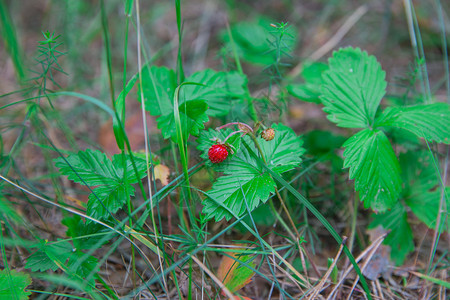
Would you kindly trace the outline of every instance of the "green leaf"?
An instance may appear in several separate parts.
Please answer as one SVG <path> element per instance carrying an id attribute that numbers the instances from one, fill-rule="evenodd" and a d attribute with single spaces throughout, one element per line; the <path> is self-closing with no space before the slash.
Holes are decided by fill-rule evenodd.
<path id="1" fill-rule="evenodd" d="M 49 243 L 45 243 L 39 246 L 39 250 L 34 253 L 28 257 L 27 262 L 25 268 L 31 269 L 31 271 L 35 272 L 39 271 L 44 272 L 48 270 L 57 270 L 60 266 L 64 266 L 68 258 L 71 256 L 73 248 L 69 242 L 65 241 L 59 241 L 57 242 Z"/>
<path id="2" fill-rule="evenodd" d="M 367 52 L 348 47 L 333 53 L 333 57 L 329 59 L 329 70 L 325 71 L 323 75 L 323 80 L 321 101 L 324 105 L 324 111 L 329 114 L 327 118 L 341 127 L 356 128 L 367 128 L 373 125 L 376 111 L 382 98 L 385 94 L 386 85 L 385 74 L 380 65 L 374 56 L 369 56 Z"/>
<path id="3" fill-rule="evenodd" d="M 275 193 L 275 183 L 268 173 L 262 174 L 253 172 L 249 169 L 242 168 L 241 172 L 247 172 L 247 174 L 241 174 L 234 176 L 229 175 L 220 177 L 214 184 L 212 189 L 207 194 L 208 198 L 203 201 L 204 208 L 202 212 L 205 214 L 207 219 L 214 218 L 218 221 L 225 217 L 228 220 L 235 216 L 237 217 L 241 216 L 247 212 L 247 205 L 250 212 L 260 205 L 261 202 L 266 202 L 271 194 Z"/>
<path id="4" fill-rule="evenodd" d="M 186 141 L 188 138 L 189 134 L 196 136 L 198 136 L 200 130 L 204 128 L 204 123 L 208 121 L 209 119 L 205 112 L 207 111 L 208 107 L 205 101 L 201 100 L 190 100 L 192 101 L 187 101 L 179 105 L 180 116 L 180 120 L 182 127 L 183 135 L 183 139 Z M 162 116 L 157 119 L 158 126 L 162 131 L 164 139 L 172 138 L 176 138 L 176 127 L 175 118 L 173 113 L 166 115 Z"/>
<path id="5" fill-rule="evenodd" d="M 29 275 L 25 273 L 7 269 L 2 269 L 4 270 L 0 270 L 0 299 L 7 299 L 20 300 L 27 299 L 32 293 L 28 291 L 25 291 L 25 288 L 30 285 L 32 281 Z"/>
<path id="6" fill-rule="evenodd" d="M 434 165 L 432 154 L 428 151 L 423 150 L 419 151 L 415 150 L 399 154 L 399 160 L 402 172 L 402 181 L 404 185 L 402 196 L 404 198 L 416 197 L 421 194 L 429 192 L 440 185 L 440 180 Z"/>
<path id="7" fill-rule="evenodd" d="M 231 32 L 238 55 L 248 62 L 260 65 L 270 65 L 276 62 L 275 46 L 270 43 L 275 39 L 271 34 L 275 29 L 270 25 L 272 22 L 266 19 L 260 18 L 261 19 L 251 22 L 241 22 L 236 24 L 231 27 Z M 290 38 L 283 38 L 282 43 L 279 48 L 284 52 L 290 52 L 296 44 L 296 37 L 297 33 L 293 27 L 289 27 L 284 35 Z M 227 34 L 223 34 L 223 39 L 227 44 L 228 49 L 232 48 L 230 39 Z"/>
<path id="8" fill-rule="evenodd" d="M 91 286 L 95 286 L 95 278 L 96 270 L 98 259 L 90 255 L 86 257 L 84 252 L 79 251 L 75 251 L 77 252 L 73 252 L 67 264 L 68 269 L 67 272 L 72 279 L 79 280 L 86 280 Z M 88 279 L 88 277 L 92 272 L 92 274 Z M 81 259 L 85 259 L 82 262 Z"/>
<path id="9" fill-rule="evenodd" d="M 142 70 L 142 86 L 140 86 L 139 93 L 143 93 L 146 110 L 150 112 L 151 115 L 155 116 L 173 114 L 173 98 L 177 83 L 176 75 L 174 71 L 165 67 L 150 66 L 145 66 Z M 138 97 L 139 101 L 142 97 Z"/>
<path id="10" fill-rule="evenodd" d="M 229 134 L 234 131 L 230 129 L 226 128 L 221 130 L 208 129 L 207 131 L 202 131 L 197 141 L 198 143 L 197 149 L 201 152 L 200 157 L 206 160 L 206 164 L 211 167 L 212 167 L 217 171 L 223 171 L 227 163 L 231 158 L 233 154 L 229 153 L 229 155 L 227 159 L 224 163 L 216 164 L 211 163 L 208 158 L 208 151 L 210 147 L 214 144 L 216 144 L 216 140 L 224 141 Z M 238 151 L 240 147 L 240 134 L 235 134 L 227 140 L 227 144 L 230 144 L 234 152 Z"/>
<path id="11" fill-rule="evenodd" d="M 228 221 L 234 216 L 240 217 L 247 212 L 247 205 L 250 212 L 262 203 L 266 202 L 271 194 L 275 193 L 275 183 L 271 177 L 250 153 L 249 150 L 260 156 L 259 152 L 250 137 L 246 136 L 241 139 L 247 144 L 249 148 L 241 146 L 233 157 L 229 158 L 222 163 L 221 170 L 225 175 L 221 177 L 214 183 L 212 188 L 207 194 L 208 198 L 203 201 L 204 206 L 203 211 L 207 218 L 214 218 L 218 221 L 225 217 Z M 273 124 L 276 133 L 274 139 L 270 141 L 266 141 L 258 136 L 257 140 L 267 162 L 267 166 L 272 170 L 280 174 L 296 167 L 301 163 L 301 155 L 305 152 L 302 147 L 302 142 L 295 134 L 292 129 L 281 124 Z M 204 150 L 203 156 L 207 155 L 209 141 L 206 137 L 200 140 L 203 144 L 199 148 Z"/>
<path id="12" fill-rule="evenodd" d="M 348 139 L 343 146 L 346 147 L 343 156 L 345 157 L 344 168 L 350 168 L 349 178 L 355 180 L 355 190 L 359 192 L 359 196 L 364 203 L 365 208 L 369 207 L 376 211 L 383 212 L 394 206 L 398 199 L 401 189 L 400 166 L 391 145 L 389 141 L 383 132 L 379 130 L 375 130 L 365 129 Z"/>
<path id="13" fill-rule="evenodd" d="M 125 127 L 124 121 L 122 118 L 125 111 L 125 101 L 126 97 L 131 90 L 134 86 L 138 78 L 136 73 L 128 82 L 125 87 L 121 92 L 114 103 L 117 114 L 113 119 L 113 130 L 116 140 L 119 149 L 124 150 L 124 133 L 122 130 L 122 126 Z M 121 125 L 119 122 L 120 119 Z"/>
<path id="14" fill-rule="evenodd" d="M 441 191 L 441 182 L 434 164 L 432 154 L 428 151 L 411 151 L 401 154 L 399 158 L 402 171 L 402 176 L 404 184 L 403 194 L 402 196 L 406 204 L 417 217 L 430 228 L 435 229 L 441 198 L 444 197 L 444 204 L 448 208 L 450 204 L 448 195 L 450 191 L 449 186 L 445 190 L 443 195 Z M 448 222 L 444 230 L 448 231 Z M 440 218 L 444 222 L 445 217 Z"/>
<path id="15" fill-rule="evenodd" d="M 289 93 L 293 96 L 303 101 L 318 103 L 320 103 L 321 87 L 323 82 L 322 77 L 322 73 L 328 69 L 328 65 L 324 63 L 316 62 L 305 64 L 300 74 L 305 82 L 301 84 L 290 84 L 286 86 Z"/>
<path id="16" fill-rule="evenodd" d="M 377 126 L 387 126 L 399 128 L 409 131 L 420 137 L 430 141 L 435 141 L 439 143 L 450 144 L 450 106 L 446 103 L 436 103 L 434 104 L 409 106 L 405 107 L 389 107 L 381 114 L 376 123 Z"/>
<path id="17" fill-rule="evenodd" d="M 450 195 L 450 187 L 446 187 L 445 191 L 443 196 L 440 187 L 436 191 L 417 194 L 413 197 L 406 198 L 405 200 L 406 204 L 410 207 L 411 211 L 424 223 L 431 229 L 435 229 L 440 205 L 441 198 L 444 197 L 443 207 L 450 207 L 450 201 L 448 195 Z M 446 222 L 443 230 L 449 232 L 449 224 L 444 211 L 441 215 L 441 219 L 442 223 L 440 226 L 444 225 L 444 221 Z"/>
<path id="18" fill-rule="evenodd" d="M 202 85 L 186 85 L 181 89 L 180 96 L 181 102 L 193 100 L 205 100 L 208 108 L 207 115 L 216 117 L 226 115 L 229 113 L 232 103 L 231 104 L 232 99 L 241 98 L 246 95 L 246 90 L 247 80 L 245 76 L 234 71 L 228 72 L 218 72 L 211 69 L 206 69 L 195 73 L 188 77 L 184 82 L 194 82 Z"/>
<path id="19" fill-rule="evenodd" d="M 97 186 L 89 196 L 89 200 L 87 206 L 87 214 L 92 217 L 101 219 L 105 219 L 109 217 L 110 213 L 114 213 L 121 208 L 134 193 L 134 189 L 131 184 L 136 183 L 146 175 L 145 161 L 135 158 L 135 161 L 138 172 L 138 177 L 136 177 L 131 160 L 127 154 L 125 163 L 122 154 L 114 155 L 112 161 L 103 153 L 97 150 L 93 151 L 88 149 L 85 151 L 80 151 L 76 154 L 69 155 L 66 159 L 60 158 L 55 159 L 55 166 L 59 168 L 61 173 L 68 176 L 69 179 L 75 182 L 92 187 Z"/>
<path id="20" fill-rule="evenodd" d="M 92 223 L 86 223 L 82 220 L 80 216 L 74 215 L 75 216 L 65 218 L 60 222 L 68 228 L 66 232 L 67 236 L 74 238 L 72 241 L 75 248 L 80 249 L 90 249 L 99 242 L 102 237 L 98 236 L 99 235 L 91 236 L 97 233 L 107 232 L 106 228 L 99 224 L 91 222 Z"/>
<path id="21" fill-rule="evenodd" d="M 398 203 L 389 211 L 382 214 L 372 214 L 373 219 L 368 228 L 375 228 L 381 225 L 384 229 L 392 231 L 387 236 L 383 243 L 383 244 L 391 246 L 391 259 L 398 265 L 402 265 L 408 254 L 414 250 L 413 233 L 407 221 L 407 214 L 404 206 Z"/>
<path id="22" fill-rule="evenodd" d="M 9 202 L 8 200 L 0 195 L 0 219 L 4 219 L 4 218 L 12 221 L 16 224 L 24 223 L 23 222 L 21 217 L 14 208 Z M 0 186 L 0 193 L 2 192 Z"/>

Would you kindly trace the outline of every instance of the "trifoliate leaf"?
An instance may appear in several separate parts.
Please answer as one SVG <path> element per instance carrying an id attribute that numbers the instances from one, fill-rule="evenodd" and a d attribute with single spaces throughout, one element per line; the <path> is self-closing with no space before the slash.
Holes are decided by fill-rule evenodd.
<path id="1" fill-rule="evenodd" d="M 333 57 L 329 59 L 329 69 L 323 73 L 323 80 L 321 101 L 324 105 L 324 111 L 329 114 L 327 118 L 341 127 L 356 128 L 367 128 L 373 125 L 376 112 L 380 102 L 385 93 L 386 86 L 385 73 L 374 56 L 369 56 L 367 52 L 348 47 L 333 53 Z"/>
<path id="2" fill-rule="evenodd" d="M 208 197 L 203 202 L 204 206 L 203 211 L 207 218 L 211 218 L 215 217 L 218 222 L 224 217 L 228 220 L 235 216 L 239 217 L 249 211 L 252 211 L 262 203 L 266 202 L 271 194 L 275 193 L 275 182 L 254 157 L 250 151 L 259 156 L 261 156 L 250 137 L 246 136 L 240 140 L 249 147 L 243 145 L 236 151 L 235 155 L 221 163 L 220 170 L 226 174 L 219 178 L 213 185 L 212 189 L 206 193 Z M 266 141 L 258 136 L 257 140 L 269 168 L 280 174 L 299 166 L 304 149 L 301 147 L 302 142 L 295 134 L 292 129 L 281 124 L 273 124 L 272 127 L 275 131 L 275 138 L 270 141 Z M 203 150 L 203 158 L 205 156 L 210 144 L 210 140 L 206 137 L 201 137 L 199 149 Z M 205 132 L 208 137 L 212 132 Z"/>
<path id="3" fill-rule="evenodd" d="M 387 126 L 399 128 L 410 131 L 416 135 L 430 141 L 435 141 L 439 143 L 450 144 L 450 106 L 446 103 L 436 103 L 434 104 L 409 106 L 405 107 L 388 107 L 377 120 L 376 125 L 379 126 Z"/>
<path id="4" fill-rule="evenodd" d="M 26 287 L 30 285 L 32 281 L 30 276 L 23 272 L 18 272 L 14 270 L 4 269 L 0 271 L 0 299 L 4 299 L 21 300 L 27 299 L 31 294 L 31 292 L 25 290 Z"/>
<path id="5" fill-rule="evenodd" d="M 67 175 L 70 180 L 92 187 L 97 186 L 89 196 L 89 201 L 87 205 L 87 214 L 92 217 L 102 219 L 108 218 L 110 213 L 114 213 L 121 208 L 134 193 L 134 189 L 131 184 L 136 183 L 146 175 L 145 161 L 135 158 L 135 162 L 138 173 L 138 177 L 136 177 L 130 156 L 126 155 L 124 163 L 122 154 L 114 155 L 112 161 L 103 153 L 97 150 L 95 151 L 88 149 L 85 151 L 80 151 L 76 154 L 69 155 L 65 160 L 62 158 L 55 159 L 55 166 L 58 167 L 63 175 Z M 124 173 L 124 165 L 126 170 Z"/>
<path id="6" fill-rule="evenodd" d="M 228 72 L 218 72 L 211 69 L 207 69 L 197 72 L 186 78 L 185 82 L 192 82 L 202 84 L 200 85 L 191 85 L 187 84 L 182 87 L 180 93 L 180 98 L 182 101 L 201 100 L 205 100 L 208 108 L 207 115 L 216 117 L 226 115 L 230 111 L 231 105 L 230 100 L 238 98 L 243 98 L 246 94 L 246 90 L 247 80 L 245 76 L 234 71 Z"/>
<path id="7" fill-rule="evenodd" d="M 300 74 L 305 82 L 300 84 L 290 84 L 285 87 L 291 95 L 303 101 L 318 103 L 320 103 L 321 87 L 323 82 L 322 77 L 322 73 L 328 69 L 328 65 L 323 63 L 317 62 L 313 62 L 305 65 Z"/>
<path id="8" fill-rule="evenodd" d="M 73 251 L 73 247 L 69 242 L 63 241 L 58 241 L 58 242 L 42 244 L 39 249 L 28 258 L 26 263 L 25 268 L 31 269 L 31 271 L 36 272 L 38 271 L 43 272 L 49 270 L 56 270 L 62 266 L 64 266 L 67 260 L 71 255 Z"/>
<path id="9" fill-rule="evenodd" d="M 398 199 L 401 189 L 400 166 L 390 143 L 383 131 L 366 129 L 358 133 L 347 140 L 344 145 L 345 149 L 343 156 L 345 157 L 344 168 L 350 168 L 349 178 L 355 180 L 355 190 L 359 192 L 360 199 L 365 202 L 363 206 L 372 208 L 373 210 L 383 212 L 394 206 Z"/>
<path id="10" fill-rule="evenodd" d="M 414 250 L 413 234 L 410 225 L 408 224 L 406 211 L 403 205 L 397 203 L 390 211 L 380 214 L 372 214 L 373 219 L 368 228 L 375 228 L 378 226 L 382 226 L 385 230 L 392 230 L 387 236 L 383 243 L 383 244 L 391 246 L 391 259 L 398 265 L 402 265 L 408 254 Z"/>

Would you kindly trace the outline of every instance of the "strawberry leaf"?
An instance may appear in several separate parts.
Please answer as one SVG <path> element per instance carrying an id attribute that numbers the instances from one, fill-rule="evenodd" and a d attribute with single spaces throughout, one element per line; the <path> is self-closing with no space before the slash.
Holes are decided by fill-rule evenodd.
<path id="1" fill-rule="evenodd" d="M 287 91 L 293 96 L 303 101 L 318 103 L 320 103 L 321 87 L 323 82 L 322 77 L 322 73 L 328 69 L 328 65 L 323 63 L 317 62 L 313 62 L 305 65 L 300 74 L 305 82 L 300 84 L 290 84 L 286 86 Z"/>
<path id="2" fill-rule="evenodd" d="M 76 215 L 71 216 L 73 217 L 66 217 L 60 222 L 68 228 L 66 232 L 67 236 L 74 238 L 72 241 L 75 248 L 78 249 L 90 249 L 99 242 L 99 236 L 91 236 L 97 233 L 107 232 L 106 228 L 100 224 L 94 223 L 87 223 L 82 220 L 80 216 Z"/>
<path id="3" fill-rule="evenodd" d="M 208 121 L 208 116 L 204 113 L 207 111 L 208 107 L 205 101 L 201 100 L 190 100 L 192 101 L 187 101 L 179 105 L 180 118 L 180 122 L 182 126 L 183 136 L 184 140 L 187 140 L 189 134 L 196 136 L 199 134 L 200 130 L 204 128 L 204 123 Z M 158 126 L 162 131 L 164 139 L 172 138 L 176 138 L 176 124 L 174 115 L 175 114 L 171 113 L 166 115 L 160 116 L 157 120 Z"/>
<path id="4" fill-rule="evenodd" d="M 323 80 L 321 101 L 325 106 L 323 110 L 329 114 L 327 118 L 341 127 L 356 128 L 367 128 L 373 125 L 375 114 L 386 89 L 385 73 L 374 56 L 369 56 L 367 52 L 348 47 L 333 53 L 333 57 L 329 59 L 329 70 L 325 71 L 323 75 Z"/>
<path id="5" fill-rule="evenodd" d="M 112 161 L 103 153 L 97 150 L 95 151 L 88 149 L 85 151 L 80 151 L 76 154 L 70 154 L 66 159 L 60 158 L 55 159 L 55 166 L 59 168 L 61 173 L 68 176 L 69 179 L 75 182 L 92 187 L 97 186 L 89 196 L 89 200 L 87 206 L 87 214 L 93 218 L 104 219 L 108 218 L 111 213 L 117 212 L 127 201 L 130 197 L 134 195 L 134 188 L 130 185 L 136 183 L 146 175 L 145 161 L 135 158 L 135 161 L 138 172 L 138 178 L 135 174 L 131 160 L 128 155 L 124 163 L 122 154 L 114 155 Z"/>
<path id="6" fill-rule="evenodd" d="M 140 86 L 139 93 L 142 93 L 144 98 L 146 110 L 150 112 L 151 115 L 155 116 L 173 114 L 173 98 L 177 83 L 176 75 L 174 71 L 165 67 L 147 66 L 142 69 L 142 86 Z M 142 97 L 138 97 L 139 101 Z"/>
<path id="7" fill-rule="evenodd" d="M 410 131 L 416 135 L 429 141 L 435 141 L 439 143 L 450 144 L 450 106 L 445 103 L 436 103 L 434 104 L 409 106 L 407 107 L 388 107 L 380 116 L 376 123 L 377 126 L 386 126 L 399 128 Z"/>
<path id="8" fill-rule="evenodd" d="M 234 71 L 228 72 L 218 72 L 211 69 L 206 69 L 195 73 L 188 77 L 184 82 L 192 82 L 202 84 L 200 85 L 186 85 L 181 89 L 180 96 L 183 101 L 200 100 L 205 100 L 209 108 L 206 112 L 208 116 L 214 116 L 214 117 L 227 115 L 230 110 L 232 99 L 241 98 L 246 95 L 246 90 L 247 80 L 245 76 Z"/>
<path id="9" fill-rule="evenodd" d="M 86 256 L 84 252 L 78 251 L 72 252 L 72 254 L 67 264 L 67 272 L 70 277 L 75 280 L 84 280 L 88 282 L 91 286 L 95 286 L 94 276 L 96 272 L 95 268 L 97 267 L 98 259 L 90 255 Z"/>
<path id="10" fill-rule="evenodd" d="M 381 226 L 385 229 L 391 231 L 383 242 L 383 244 L 391 246 L 391 257 L 397 265 L 401 265 L 409 253 L 414 250 L 413 234 L 410 226 L 407 221 L 407 214 L 404 206 L 398 203 L 389 211 L 381 214 L 372 214 L 373 219 L 368 228 L 376 228 L 377 226 Z"/>
<path id="11" fill-rule="evenodd" d="M 436 227 L 437 217 L 439 211 L 441 198 L 444 197 L 444 207 L 449 207 L 450 203 L 448 195 L 450 194 L 450 187 L 447 187 L 444 193 L 447 195 L 442 195 L 440 188 L 436 191 L 417 194 L 413 197 L 406 198 L 405 203 L 409 206 L 411 210 L 417 217 L 420 220 L 428 226 L 429 228 L 433 229 Z M 445 218 L 445 213 L 441 215 L 441 220 L 442 222 L 446 221 L 445 227 L 443 229 L 449 233 L 449 224 L 447 218 Z M 442 223 L 440 226 L 444 225 Z"/>
<path id="12" fill-rule="evenodd" d="M 54 243 L 44 243 L 39 246 L 39 250 L 34 253 L 28 258 L 26 263 L 25 268 L 31 269 L 31 271 L 35 272 L 39 271 L 44 272 L 48 270 L 57 270 L 61 265 L 65 265 L 65 263 L 70 256 L 72 252 L 73 248 L 69 242 L 63 241 L 59 241 Z"/>
<path id="13" fill-rule="evenodd" d="M 29 275 L 23 272 L 18 272 L 7 268 L 0 271 L 0 299 L 10 299 L 21 300 L 28 299 L 29 295 L 31 295 L 31 292 L 25 290 L 26 287 L 30 285 L 32 281 Z"/>
<path id="14" fill-rule="evenodd" d="M 400 155 L 400 163 L 403 172 L 402 175 L 405 186 L 403 192 L 403 196 L 405 203 L 418 218 L 430 228 L 435 229 L 441 198 L 444 197 L 444 207 L 449 207 L 450 203 L 449 198 L 450 187 L 446 187 L 443 195 L 441 190 L 440 181 L 436 170 L 433 164 L 432 157 L 428 151 L 411 151 Z M 449 230 L 447 222 L 445 230 Z M 441 218 L 442 221 L 447 218 Z"/>
<path id="15" fill-rule="evenodd" d="M 343 154 L 345 158 L 344 164 L 344 168 L 350 168 L 349 178 L 355 180 L 355 190 L 359 192 L 360 197 L 366 208 L 371 207 L 373 210 L 383 212 L 394 206 L 398 199 L 401 189 L 400 166 L 390 143 L 383 131 L 366 129 L 348 139 L 344 144 L 345 150 Z"/>
<path id="16" fill-rule="evenodd" d="M 262 203 L 266 202 L 271 194 L 275 192 L 275 182 L 254 157 L 252 152 L 258 156 L 261 156 L 250 137 L 246 136 L 241 139 L 246 146 L 241 146 L 234 156 L 221 163 L 220 170 L 226 174 L 221 177 L 214 183 L 212 188 L 207 194 L 208 197 L 203 202 L 204 207 L 203 212 L 207 218 L 214 218 L 218 221 L 225 217 L 229 221 L 233 216 L 239 217 L 249 211 L 251 212 Z M 305 152 L 302 147 L 302 142 L 295 134 L 292 129 L 281 124 L 273 124 L 276 133 L 274 139 L 270 141 L 266 141 L 258 136 L 257 140 L 269 168 L 280 174 L 296 167 L 301 163 L 301 155 Z M 206 152 L 209 142 L 207 137 L 201 137 L 199 148 Z M 206 132 L 205 135 L 211 134 L 211 132 Z"/>
<path id="17" fill-rule="evenodd" d="M 230 100 L 237 98 L 241 98 L 246 95 L 246 86 L 247 82 L 246 77 L 235 72 L 217 72 L 211 69 L 207 69 L 193 74 L 185 80 L 186 84 L 181 87 L 178 101 L 180 115 L 180 119 L 185 141 L 190 134 L 196 136 L 200 130 L 204 128 L 203 124 L 209 120 L 208 116 L 219 116 L 226 115 L 230 109 Z M 176 139 L 174 108 L 174 94 L 177 87 L 176 75 L 174 71 L 165 67 L 147 66 L 142 69 L 142 85 L 138 92 L 143 94 L 146 109 L 154 116 L 161 116 L 157 119 L 158 127 L 162 132 L 164 139 L 172 138 Z"/>

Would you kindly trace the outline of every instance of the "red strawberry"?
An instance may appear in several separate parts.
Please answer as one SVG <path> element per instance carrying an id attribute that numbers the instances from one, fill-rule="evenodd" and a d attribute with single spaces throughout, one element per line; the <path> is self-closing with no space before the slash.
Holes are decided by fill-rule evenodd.
<path id="1" fill-rule="evenodd" d="M 272 140 L 275 136 L 275 130 L 272 128 L 268 128 L 266 129 L 261 132 L 261 136 L 264 140 L 268 141 Z"/>
<path id="2" fill-rule="evenodd" d="M 219 163 L 224 161 L 228 156 L 228 151 L 226 147 L 224 145 L 220 144 L 214 144 L 209 148 L 208 155 L 209 158 L 212 163 Z"/>

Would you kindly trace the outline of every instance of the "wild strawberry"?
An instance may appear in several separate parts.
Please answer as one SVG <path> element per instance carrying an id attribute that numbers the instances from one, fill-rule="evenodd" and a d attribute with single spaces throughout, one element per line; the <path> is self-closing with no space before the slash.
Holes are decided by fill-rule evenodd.
<path id="1" fill-rule="evenodd" d="M 214 163 L 219 163 L 224 161 L 228 156 L 228 151 L 227 147 L 222 144 L 215 144 L 211 146 L 208 151 L 208 156 L 211 162 Z"/>
<path id="2" fill-rule="evenodd" d="M 272 140 L 275 136 L 275 130 L 272 128 L 268 128 L 266 129 L 261 132 L 261 136 L 264 140 L 268 141 Z"/>

